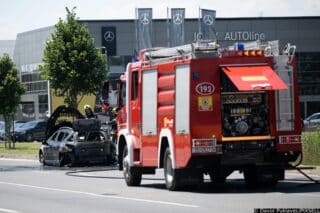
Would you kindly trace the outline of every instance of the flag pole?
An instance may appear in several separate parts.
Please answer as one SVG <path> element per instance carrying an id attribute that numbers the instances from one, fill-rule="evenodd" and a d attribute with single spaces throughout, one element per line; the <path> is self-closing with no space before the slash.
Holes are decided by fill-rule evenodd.
<path id="1" fill-rule="evenodd" d="M 200 36 L 201 30 L 201 9 L 199 5 L 198 15 L 199 13 L 198 22 L 198 32 Z M 197 35 L 197 39 L 198 41 L 198 37 Z"/>
<path id="2" fill-rule="evenodd" d="M 134 20 L 135 24 L 135 34 L 136 40 L 135 38 L 136 42 L 136 48 L 139 52 L 139 48 L 138 33 L 138 8 L 135 8 L 135 22 Z"/>
<path id="3" fill-rule="evenodd" d="M 169 7 L 167 7 L 167 46 L 170 47 L 170 28 L 169 13 Z"/>

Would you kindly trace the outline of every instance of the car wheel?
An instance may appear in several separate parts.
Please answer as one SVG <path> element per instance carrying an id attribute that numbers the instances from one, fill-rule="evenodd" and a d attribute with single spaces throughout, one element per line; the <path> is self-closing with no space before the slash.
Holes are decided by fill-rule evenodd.
<path id="1" fill-rule="evenodd" d="M 129 164 L 128 155 L 128 150 L 127 146 L 124 147 L 123 156 L 123 170 L 124 178 L 126 182 L 127 186 L 139 186 L 141 182 L 142 177 L 142 173 L 139 170 L 139 168 L 135 168 L 130 166 Z"/>
<path id="2" fill-rule="evenodd" d="M 43 152 L 41 150 L 39 153 L 39 161 L 42 165 L 46 165 Z"/>
<path id="3" fill-rule="evenodd" d="M 27 142 L 31 142 L 35 139 L 34 138 L 32 133 L 27 133 L 26 136 L 26 140 Z"/>
<path id="4" fill-rule="evenodd" d="M 64 154 L 59 154 L 59 167 L 63 167 L 66 163 L 65 164 L 66 158 Z"/>
<path id="5" fill-rule="evenodd" d="M 69 153 L 68 158 L 67 156 L 68 160 L 66 161 L 68 161 L 67 165 L 70 167 L 72 167 L 76 166 L 76 162 L 75 157 L 73 153 Z"/>
<path id="6" fill-rule="evenodd" d="M 174 191 L 180 188 L 182 179 L 180 173 L 179 175 L 178 171 L 173 168 L 172 163 L 172 156 L 169 147 L 168 147 L 165 152 L 164 157 L 164 174 L 166 186 L 167 189 L 171 191 Z"/>

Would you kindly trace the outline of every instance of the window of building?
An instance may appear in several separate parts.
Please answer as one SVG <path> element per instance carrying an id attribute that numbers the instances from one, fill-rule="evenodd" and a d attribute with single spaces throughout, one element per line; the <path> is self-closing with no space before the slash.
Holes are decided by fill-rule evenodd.
<path id="1" fill-rule="evenodd" d="M 34 102 L 22 102 L 21 105 L 21 109 L 23 117 L 30 119 L 34 119 L 35 117 L 35 111 Z"/>
<path id="2" fill-rule="evenodd" d="M 316 52 L 299 52 L 301 53 L 297 53 L 297 62 L 298 74 L 299 90 L 299 94 L 302 95 L 320 95 L 320 53 Z"/>
<path id="3" fill-rule="evenodd" d="M 308 116 L 314 113 L 320 112 L 320 103 L 319 101 L 315 101 L 313 102 L 308 102 L 307 105 L 307 114 L 308 112 L 307 116 Z"/>
<path id="4" fill-rule="evenodd" d="M 48 109 L 48 96 L 47 94 L 45 95 L 39 95 L 38 98 L 39 109 L 39 113 L 46 113 L 46 112 Z"/>
<path id="5" fill-rule="evenodd" d="M 22 83 L 25 87 L 26 88 L 26 92 L 27 94 L 29 93 L 33 93 L 46 92 L 48 88 L 48 82 L 46 80 L 42 80 L 40 81 L 36 81 L 32 82 Z"/>

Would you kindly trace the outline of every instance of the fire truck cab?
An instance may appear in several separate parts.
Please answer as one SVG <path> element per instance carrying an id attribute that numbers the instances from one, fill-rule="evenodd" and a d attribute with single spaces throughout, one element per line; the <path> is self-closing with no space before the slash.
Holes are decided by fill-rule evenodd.
<path id="1" fill-rule="evenodd" d="M 295 46 L 288 44 L 281 55 L 271 42 L 261 42 L 257 41 L 253 47 L 240 46 L 236 48 L 222 48 L 213 42 L 199 42 L 178 47 L 142 50 L 139 56 L 140 61 L 128 64 L 119 89 L 117 123 L 117 148 L 119 167 L 123 172 L 128 187 L 140 185 L 143 174 L 154 174 L 157 168 L 164 168 L 164 175 L 167 189 L 174 190 L 186 185 L 202 182 L 204 174 L 208 174 L 213 182 L 223 183 L 232 172 L 237 170 L 243 172 L 246 183 L 250 185 L 263 185 L 272 186 L 284 178 L 284 170 L 301 158 L 301 129 L 296 70 L 294 55 Z"/>

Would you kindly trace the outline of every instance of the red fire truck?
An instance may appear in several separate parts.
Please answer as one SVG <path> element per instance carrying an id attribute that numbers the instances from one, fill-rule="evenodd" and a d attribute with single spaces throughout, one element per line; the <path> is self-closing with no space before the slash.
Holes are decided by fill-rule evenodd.
<path id="1" fill-rule="evenodd" d="M 183 186 L 202 182 L 205 173 L 210 176 L 212 182 L 223 183 L 233 171 L 243 171 L 245 182 L 250 185 L 275 186 L 279 180 L 284 180 L 284 171 L 301 159 L 301 125 L 298 96 L 297 74 L 294 56 L 295 46 L 288 44 L 282 54 L 270 43 L 256 42 L 256 46 L 248 48 L 244 45 L 239 46 L 238 50 L 227 48 L 220 48 L 216 43 L 203 42 L 171 48 L 142 50 L 139 55 L 140 61 L 129 64 L 119 86 L 117 125 L 117 148 L 119 169 L 123 171 L 127 186 L 140 185 L 143 174 L 154 174 L 157 168 L 164 168 L 164 176 L 167 189 L 176 190 Z"/>

